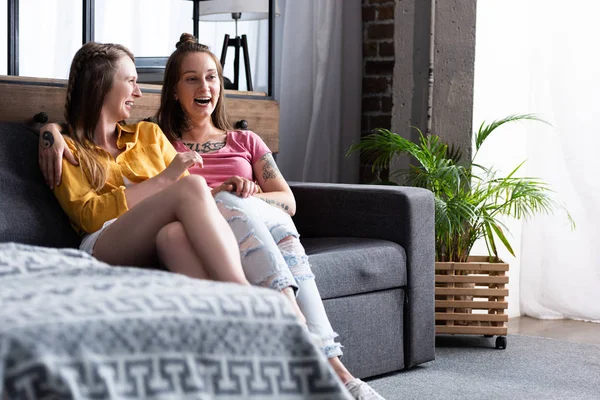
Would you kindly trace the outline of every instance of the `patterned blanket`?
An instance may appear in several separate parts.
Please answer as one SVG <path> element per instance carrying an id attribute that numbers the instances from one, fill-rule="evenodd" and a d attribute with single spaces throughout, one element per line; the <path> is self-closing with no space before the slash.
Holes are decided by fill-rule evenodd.
<path id="1" fill-rule="evenodd" d="M 346 392 L 322 354 L 296 319 L 284 297 L 273 291 L 230 284 L 196 280 L 167 272 L 108 266 L 82 252 L 6 243 L 0 245 L 0 399 L 346 399 Z"/>

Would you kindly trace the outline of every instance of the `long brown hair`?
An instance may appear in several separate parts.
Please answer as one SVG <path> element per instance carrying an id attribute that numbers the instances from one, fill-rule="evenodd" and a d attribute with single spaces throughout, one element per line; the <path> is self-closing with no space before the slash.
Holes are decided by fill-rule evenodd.
<path id="1" fill-rule="evenodd" d="M 197 39 L 192 35 L 187 33 L 183 33 L 176 45 L 176 49 L 169 58 L 166 65 L 161 95 L 161 103 L 156 116 L 158 124 L 163 131 L 171 141 L 179 139 L 182 132 L 188 127 L 187 117 L 179 102 L 175 101 L 175 88 L 181 77 L 181 64 L 188 53 L 205 53 L 210 55 L 213 59 L 216 65 L 220 83 L 220 94 L 214 111 L 211 116 L 212 121 L 215 127 L 222 130 L 228 131 L 233 129 L 228 120 L 225 109 L 223 75 L 222 66 L 216 56 L 209 50 L 208 46 L 198 43 Z"/>
<path id="2" fill-rule="evenodd" d="M 104 187 L 107 177 L 107 169 L 108 153 L 94 144 L 94 131 L 99 120 L 104 100 L 113 84 L 117 61 L 124 57 L 128 57 L 134 62 L 134 56 L 126 47 L 116 44 L 106 44 L 90 42 L 83 45 L 76 53 L 71 64 L 67 89 L 65 108 L 65 119 L 69 127 L 70 136 L 75 143 L 80 163 L 84 168 L 94 190 L 99 191 Z"/>

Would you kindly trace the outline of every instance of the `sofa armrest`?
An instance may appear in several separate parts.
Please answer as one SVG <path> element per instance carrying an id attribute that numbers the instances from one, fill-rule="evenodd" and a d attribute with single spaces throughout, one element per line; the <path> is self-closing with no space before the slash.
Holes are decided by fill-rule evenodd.
<path id="1" fill-rule="evenodd" d="M 404 341 L 405 363 L 406 368 L 434 359 L 435 341 L 434 295 L 434 200 L 432 192 L 420 188 L 397 186 L 307 183 L 290 182 L 297 204 L 297 212 L 293 219 L 301 235 L 307 237 L 360 237 L 384 239 L 398 243 L 405 249 L 407 260 L 407 287 L 405 301 Z"/>

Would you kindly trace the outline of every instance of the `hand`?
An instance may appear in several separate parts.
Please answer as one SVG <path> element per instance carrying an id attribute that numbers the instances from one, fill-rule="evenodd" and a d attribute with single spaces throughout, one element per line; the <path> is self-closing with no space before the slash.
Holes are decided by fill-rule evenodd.
<path id="1" fill-rule="evenodd" d="M 232 176 L 232 177 L 223 182 L 220 186 L 217 187 L 213 194 L 215 194 L 221 191 L 228 191 L 236 194 L 237 196 L 245 198 L 252 196 L 259 192 L 259 186 L 254 182 L 250 180 L 237 176 Z"/>
<path id="2" fill-rule="evenodd" d="M 40 129 L 38 156 L 38 162 L 46 183 L 52 190 L 60 184 L 62 175 L 62 160 L 64 156 L 72 165 L 78 165 L 78 162 L 72 154 L 60 132 L 60 125 L 53 123 L 43 125 Z"/>
<path id="3" fill-rule="evenodd" d="M 169 165 L 161 174 L 166 175 L 169 179 L 174 181 L 178 179 L 187 169 L 195 165 L 200 165 L 198 166 L 203 167 L 203 159 L 197 152 L 193 151 L 186 151 L 188 152 L 178 153 Z"/>

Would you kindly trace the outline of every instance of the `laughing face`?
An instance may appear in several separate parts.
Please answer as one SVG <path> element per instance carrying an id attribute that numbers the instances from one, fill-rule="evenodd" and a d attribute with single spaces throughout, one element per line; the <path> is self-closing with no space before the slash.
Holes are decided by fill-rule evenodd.
<path id="1" fill-rule="evenodd" d="M 188 116 L 193 120 L 198 121 L 209 118 L 215 109 L 219 100 L 220 88 L 220 80 L 215 62 L 211 56 L 206 53 L 197 52 L 187 54 L 183 59 L 181 65 L 180 78 L 176 86 L 175 91 L 178 100 Z"/>
<path id="2" fill-rule="evenodd" d="M 109 120 L 118 122 L 129 118 L 135 99 L 141 97 L 141 91 L 137 83 L 137 72 L 133 61 L 129 57 L 125 56 L 117 60 L 112 86 L 108 92 L 104 100 L 102 112 L 105 113 Z"/>

